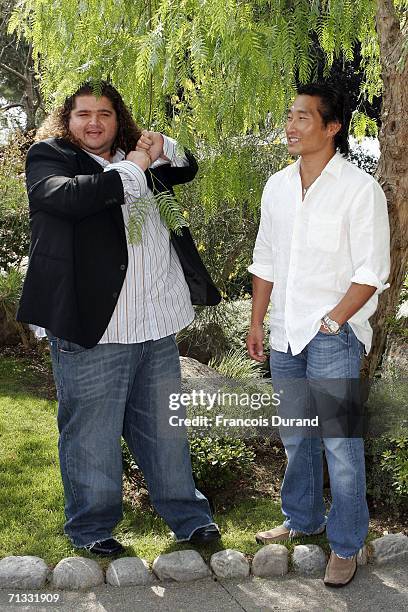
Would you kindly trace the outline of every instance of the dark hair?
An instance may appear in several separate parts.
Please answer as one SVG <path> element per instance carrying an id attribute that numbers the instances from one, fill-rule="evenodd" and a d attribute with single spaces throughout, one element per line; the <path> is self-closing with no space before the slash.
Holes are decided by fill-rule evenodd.
<path id="1" fill-rule="evenodd" d="M 69 130 L 69 124 L 70 114 L 75 104 L 75 100 L 78 96 L 87 95 L 105 96 L 110 100 L 117 116 L 118 130 L 116 137 L 111 149 L 111 153 L 114 154 L 118 148 L 124 149 L 125 155 L 130 151 L 135 149 L 137 142 L 141 135 L 141 131 L 133 119 L 120 94 L 112 85 L 105 81 L 102 81 L 98 83 L 86 82 L 73 94 L 65 99 L 63 105 L 54 110 L 45 120 L 38 130 L 36 134 L 35 140 L 42 140 L 50 137 L 63 138 L 72 142 L 80 146 Z"/>
<path id="2" fill-rule="evenodd" d="M 297 86 L 297 95 L 304 95 L 315 96 L 320 98 L 319 112 L 326 127 L 328 123 L 337 121 L 341 124 L 341 128 L 334 138 L 334 146 L 346 157 L 349 153 L 349 147 L 348 136 L 351 117 L 351 113 L 347 94 L 334 84 L 330 82 L 319 81 L 319 82 L 305 84 Z"/>

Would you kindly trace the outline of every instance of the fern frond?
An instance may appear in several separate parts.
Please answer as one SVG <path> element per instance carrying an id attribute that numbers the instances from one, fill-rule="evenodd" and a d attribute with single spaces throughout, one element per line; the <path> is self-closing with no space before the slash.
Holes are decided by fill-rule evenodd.
<path id="1" fill-rule="evenodd" d="M 177 234 L 181 234 L 181 228 L 189 226 L 188 225 L 182 209 L 174 196 L 168 192 L 162 192 L 162 193 L 155 195 L 155 201 L 162 219 L 168 228 L 170 230 Z"/>
<path id="2" fill-rule="evenodd" d="M 137 200 L 129 205 L 129 217 L 127 226 L 128 240 L 130 244 L 136 245 L 140 243 L 142 238 L 142 230 L 148 211 L 152 204 L 152 200 L 148 196 Z"/>

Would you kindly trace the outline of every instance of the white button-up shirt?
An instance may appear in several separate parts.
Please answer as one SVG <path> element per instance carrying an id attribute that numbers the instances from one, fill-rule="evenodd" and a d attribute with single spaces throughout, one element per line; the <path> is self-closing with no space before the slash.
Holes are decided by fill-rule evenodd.
<path id="1" fill-rule="evenodd" d="M 169 232 L 161 218 L 152 193 L 148 187 L 144 171 L 135 163 L 125 160 L 123 151 L 118 150 L 111 163 L 99 156 L 91 155 L 104 167 L 104 171 L 117 170 L 121 177 L 124 190 L 125 204 L 121 207 L 127 236 L 130 216 L 132 208 L 137 209 L 137 199 L 148 197 L 151 202 L 143 223 L 140 242 L 134 245 L 127 240 L 128 256 L 128 266 L 126 276 L 112 317 L 99 343 L 138 343 L 150 340 L 156 340 L 179 331 L 191 323 L 194 318 L 194 312 L 189 291 L 178 256 L 170 240 Z M 163 153 L 169 159 L 172 166 L 186 166 L 188 162 L 183 154 L 178 157 L 176 149 L 176 141 L 164 135 Z M 153 168 L 165 162 L 159 158 L 149 167 Z"/>
<path id="2" fill-rule="evenodd" d="M 270 177 L 264 189 L 261 205 L 261 219 L 253 256 L 253 263 L 248 269 L 252 274 L 273 283 L 270 314 L 270 344 L 273 349 L 286 353 L 289 344 L 293 355 L 300 353 L 320 329 L 320 319 L 338 304 L 353 282 L 377 287 L 376 292 L 348 322 L 368 353 L 372 342 L 372 329 L 367 319 L 376 311 L 379 293 L 389 286 L 386 282 L 390 270 L 389 229 L 386 198 L 379 184 L 369 175 L 336 153 L 307 192 L 303 202 L 300 172 L 300 159 Z"/>

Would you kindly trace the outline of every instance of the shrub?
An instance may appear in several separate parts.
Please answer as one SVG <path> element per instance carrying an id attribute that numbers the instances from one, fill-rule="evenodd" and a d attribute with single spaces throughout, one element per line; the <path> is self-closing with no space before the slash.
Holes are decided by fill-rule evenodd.
<path id="1" fill-rule="evenodd" d="M 381 436 L 382 437 L 366 440 L 366 450 L 367 492 L 373 501 L 383 504 L 393 512 L 406 512 L 408 501 L 408 439 L 405 435 L 400 438 Z"/>
<path id="2" fill-rule="evenodd" d="M 238 439 L 228 438 L 193 437 L 190 442 L 191 455 L 193 474 L 198 487 L 204 490 L 212 490 L 221 489 L 227 485 L 247 475 L 255 459 L 255 453 L 247 447 L 244 441 Z"/>
<path id="3" fill-rule="evenodd" d="M 255 458 L 255 453 L 247 447 L 243 441 L 236 439 L 224 438 L 192 437 L 190 441 L 190 449 L 193 474 L 197 487 L 207 490 L 214 490 L 219 489 L 238 480 L 248 473 Z M 124 473 L 129 480 L 136 480 L 139 485 L 146 488 L 139 469 L 130 453 L 126 444 L 122 440 L 122 450 Z"/>
<path id="4" fill-rule="evenodd" d="M 28 205 L 24 179 L 24 165 L 25 151 L 30 141 L 22 135 L 18 134 L 1 150 L 0 157 L 0 269 L 7 270 L 12 266 L 18 267 L 21 263 L 23 257 L 27 255 L 29 246 L 29 218 Z"/>
<path id="5" fill-rule="evenodd" d="M 382 454 L 381 467 L 391 474 L 393 479 L 392 486 L 396 493 L 402 497 L 408 496 L 408 437 L 403 437 L 399 438 L 391 438 L 390 441 L 392 448 L 383 452 Z"/>
<path id="6" fill-rule="evenodd" d="M 177 340 L 181 355 L 195 358 L 203 363 L 207 363 L 212 359 L 219 361 L 225 353 L 234 349 L 246 351 L 246 337 L 249 329 L 251 316 L 251 300 L 247 299 L 228 301 L 224 301 L 215 307 L 195 307 L 196 315 L 194 321 L 177 335 Z M 268 318 L 266 317 L 264 323 L 265 338 L 264 349 L 268 350 Z"/>
<path id="7" fill-rule="evenodd" d="M 15 318 L 16 316 L 17 305 L 21 294 L 23 279 L 23 273 L 15 268 L 9 268 L 8 271 L 0 271 L 0 345 L 15 341 L 14 338 L 16 336 L 21 340 L 24 346 L 28 347 L 30 343 L 30 335 L 21 323 L 17 322 Z"/>
<path id="8" fill-rule="evenodd" d="M 240 349 L 232 349 L 225 354 L 219 361 L 213 358 L 209 361 L 208 365 L 213 368 L 221 374 L 228 378 L 240 379 L 243 378 L 260 378 L 260 363 L 251 360 L 248 356 L 247 351 L 243 348 Z"/>
<path id="9" fill-rule="evenodd" d="M 177 342 L 181 356 L 188 356 L 194 358 L 203 363 L 207 363 L 213 357 L 217 357 L 221 355 L 230 348 L 228 342 L 226 331 L 232 323 L 231 313 L 227 302 L 222 302 L 218 305 L 210 308 L 206 307 L 195 307 L 195 317 L 192 323 L 186 328 L 177 334 Z"/>

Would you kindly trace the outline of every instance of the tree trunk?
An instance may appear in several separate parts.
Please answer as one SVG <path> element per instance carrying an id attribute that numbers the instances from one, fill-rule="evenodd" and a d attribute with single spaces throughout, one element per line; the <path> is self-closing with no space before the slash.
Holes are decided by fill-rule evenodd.
<path id="1" fill-rule="evenodd" d="M 27 71 L 27 83 L 24 96 L 24 110 L 26 114 L 26 123 L 25 132 L 28 132 L 37 128 L 36 114 L 38 106 L 38 101 L 37 103 L 36 96 L 34 78 L 34 71 Z"/>
<path id="2" fill-rule="evenodd" d="M 378 309 L 372 320 L 374 332 L 372 351 L 364 366 L 364 374 L 372 378 L 380 363 L 385 347 L 387 332 L 387 319 L 395 315 L 401 289 L 407 269 L 408 259 L 408 151 L 407 147 L 408 137 L 408 60 L 403 68 L 398 69 L 397 65 L 402 53 L 403 37 L 392 0 L 377 0 L 377 8 L 376 21 L 380 47 L 380 54 L 384 87 L 382 99 L 382 126 L 379 138 L 380 142 L 381 155 L 377 172 L 377 178 L 387 196 L 391 235 L 391 270 L 389 278 L 390 287 L 380 296 Z"/>

